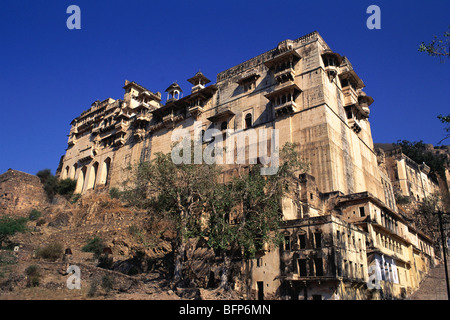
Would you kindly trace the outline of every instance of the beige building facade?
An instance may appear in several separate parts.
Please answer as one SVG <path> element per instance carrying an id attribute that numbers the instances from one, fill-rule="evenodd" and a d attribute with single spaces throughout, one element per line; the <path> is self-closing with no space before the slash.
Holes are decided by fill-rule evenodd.
<path id="1" fill-rule="evenodd" d="M 431 169 L 426 163 L 418 164 L 403 153 L 401 147 L 395 147 L 391 145 L 381 144 L 376 145 L 376 150 L 381 168 L 388 176 L 391 181 L 397 195 L 408 197 L 415 202 L 421 202 L 432 196 L 434 194 L 440 191 L 439 182 L 434 178 L 430 174 Z"/>
<path id="2" fill-rule="evenodd" d="M 398 214 L 389 177 L 378 165 L 369 122 L 370 107 L 374 100 L 363 91 L 365 85 L 347 58 L 331 50 L 319 34 L 314 32 L 296 39 L 282 41 L 273 49 L 218 74 L 214 84 L 200 72 L 188 79 L 192 89 L 185 95 L 177 82 L 167 87 L 165 103 L 160 92 L 153 92 L 134 82 L 125 81 L 123 99 L 109 99 L 94 102 L 91 107 L 71 122 L 67 149 L 58 169 L 60 178 L 71 178 L 77 181 L 76 193 L 83 193 L 115 187 L 120 188 L 128 176 L 128 166 L 141 161 L 150 161 L 157 152 L 169 153 L 173 144 L 172 133 L 177 129 L 185 129 L 192 135 L 212 128 L 219 130 L 228 141 L 236 134 L 251 129 L 278 129 L 280 147 L 287 142 L 296 143 L 302 156 L 310 165 L 310 172 L 300 177 L 298 198 L 283 200 L 283 233 L 286 239 L 282 248 L 268 248 L 248 264 L 252 278 L 251 289 L 256 293 L 255 297 L 282 297 L 288 299 L 360 299 L 381 297 L 379 293 L 368 288 L 369 266 L 381 266 L 393 274 L 384 272 L 379 280 L 398 285 L 391 295 L 396 296 L 412 291 L 416 286 L 413 259 L 422 259 L 423 250 L 416 235 L 415 242 L 410 239 L 409 226 Z M 428 245 L 429 238 L 421 238 Z M 201 122 L 201 128 L 193 126 Z"/>

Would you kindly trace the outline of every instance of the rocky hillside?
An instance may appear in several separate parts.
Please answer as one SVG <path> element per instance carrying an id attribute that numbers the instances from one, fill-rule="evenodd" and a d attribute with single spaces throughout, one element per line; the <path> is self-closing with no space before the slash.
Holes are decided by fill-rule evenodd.
<path id="1" fill-rule="evenodd" d="M 218 299 L 240 299 L 240 296 L 215 289 L 193 288 L 176 289 L 170 286 L 170 273 L 172 261 L 172 249 L 171 240 L 173 236 L 170 226 L 152 223 L 153 229 L 149 228 L 149 222 L 146 214 L 124 206 L 119 200 L 110 198 L 107 194 L 88 194 L 72 203 L 59 196 L 50 204 L 37 209 L 43 214 L 39 219 L 27 222 L 28 232 L 13 235 L 8 250 L 0 250 L 0 299 Z M 199 275 L 205 279 L 211 271 L 211 267 L 205 265 L 207 256 L 213 256 L 211 252 L 204 248 L 196 249 L 195 244 L 187 254 L 195 277 Z M 69 265 L 77 265 L 80 269 L 81 289 L 69 290 L 66 285 L 67 279 L 72 276 L 66 272 Z M 101 240 L 101 255 L 96 255 L 92 252 L 84 252 L 83 248 L 94 239 Z M 48 257 L 42 254 L 46 250 L 60 250 L 56 258 Z"/>

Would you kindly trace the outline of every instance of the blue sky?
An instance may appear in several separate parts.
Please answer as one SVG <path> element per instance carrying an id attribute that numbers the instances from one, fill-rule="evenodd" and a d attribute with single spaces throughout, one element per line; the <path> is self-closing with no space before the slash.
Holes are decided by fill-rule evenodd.
<path id="1" fill-rule="evenodd" d="M 117 1 L 14 0 L 2 2 L 0 9 L 0 174 L 11 168 L 34 174 L 41 169 L 50 168 L 54 173 L 65 150 L 71 121 L 96 100 L 123 98 L 123 86 L 125 79 L 135 81 L 154 92 L 163 92 L 175 79 L 187 93 L 191 86 L 186 80 L 200 70 L 214 82 L 217 73 L 273 48 L 282 40 L 293 39 L 317 30 L 333 50 L 349 58 L 356 71 L 366 84 L 365 92 L 374 98 L 370 118 L 374 142 L 394 142 L 400 139 L 436 144 L 444 135 L 443 127 L 436 115 L 449 113 L 450 60 L 445 63 L 416 51 L 421 41 L 429 42 L 436 35 L 442 35 L 450 23 L 450 1 L 366 1 L 362 0 L 348 1 L 255 1 L 245 0 L 149 1 L 139 0 Z M 381 30 L 370 30 L 366 27 L 367 7 L 373 3 L 381 8 Z M 67 6 L 77 4 L 81 10 L 81 30 L 70 30 L 66 28 Z"/>

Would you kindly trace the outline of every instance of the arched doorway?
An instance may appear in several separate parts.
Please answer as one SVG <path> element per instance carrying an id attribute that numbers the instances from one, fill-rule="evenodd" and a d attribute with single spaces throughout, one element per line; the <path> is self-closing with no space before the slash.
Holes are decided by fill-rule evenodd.
<path id="1" fill-rule="evenodd" d="M 78 176 L 77 183 L 75 191 L 75 193 L 80 193 L 84 190 L 83 189 L 85 183 L 87 168 L 85 165 L 84 167 L 82 167 Z"/>
<path id="2" fill-rule="evenodd" d="M 110 175 L 109 170 L 110 172 L 111 159 L 108 157 L 103 163 L 101 171 L 101 175 L 99 183 L 101 184 L 105 184 L 105 186 L 108 182 L 109 176 Z"/>
<path id="3" fill-rule="evenodd" d="M 99 164 L 96 162 L 91 166 L 89 174 L 87 188 L 85 189 L 94 189 L 95 187 L 97 176 Z"/>

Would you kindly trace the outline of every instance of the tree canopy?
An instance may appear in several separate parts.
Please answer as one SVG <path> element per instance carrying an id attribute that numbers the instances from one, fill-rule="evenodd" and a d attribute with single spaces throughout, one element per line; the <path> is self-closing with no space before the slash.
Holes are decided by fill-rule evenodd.
<path id="1" fill-rule="evenodd" d="M 146 210 L 151 218 L 158 220 L 165 219 L 171 222 L 176 234 L 174 244 L 174 281 L 181 281 L 185 247 L 188 238 L 203 237 L 209 246 L 222 254 L 225 261 L 229 261 L 229 256 L 235 253 L 244 253 L 244 257 L 251 258 L 267 243 L 277 243 L 279 236 L 278 231 L 281 218 L 281 200 L 300 172 L 304 172 L 308 167 L 301 159 L 295 144 L 286 144 L 280 151 L 280 165 L 276 175 L 260 175 L 261 164 L 238 166 L 229 172 L 214 164 L 176 164 L 172 161 L 170 153 L 166 154 L 158 153 L 152 161 L 140 163 L 132 170 L 133 174 L 123 194 L 125 200 L 137 207 Z M 225 269 L 221 275 L 228 274 Z"/>

